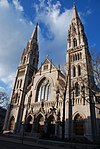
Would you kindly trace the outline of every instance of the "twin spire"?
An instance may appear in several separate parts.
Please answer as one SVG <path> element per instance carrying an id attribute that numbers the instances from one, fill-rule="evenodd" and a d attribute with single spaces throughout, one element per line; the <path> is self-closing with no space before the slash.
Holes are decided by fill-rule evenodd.
<path id="1" fill-rule="evenodd" d="M 79 19 L 80 21 L 80 18 L 77 12 L 77 9 L 75 3 L 74 4 L 73 9 L 72 20 Z"/>
<path id="2" fill-rule="evenodd" d="M 28 54 L 31 50 L 34 50 L 34 46 L 37 47 L 36 49 L 38 50 L 38 42 L 37 44 L 38 38 L 38 23 L 37 23 L 33 32 L 24 50 L 22 54 L 22 58 L 21 58 L 22 60 L 24 56 L 25 58 L 26 54 L 27 56 Z"/>
<path id="3" fill-rule="evenodd" d="M 33 32 L 29 41 L 29 43 L 32 43 L 33 41 L 37 42 L 38 38 L 38 23 L 37 23 Z"/>
<path id="4" fill-rule="evenodd" d="M 38 38 L 38 23 L 37 23 L 33 32 L 30 38 L 29 43 L 30 44 L 34 42 L 37 42 Z M 79 15 L 78 15 L 75 3 L 74 4 L 73 9 L 72 20 L 76 18 L 79 18 Z"/>
<path id="5" fill-rule="evenodd" d="M 37 44 L 37 41 L 38 41 L 38 23 L 36 24 L 35 28 L 30 38 L 29 42 L 28 42 L 28 47 L 30 47 L 30 48 L 28 48 L 28 49 L 32 49 L 33 46 L 34 44 Z M 77 25 L 81 24 L 82 25 L 80 18 L 77 11 L 77 9 L 75 3 L 74 3 L 74 6 L 73 6 L 73 13 L 72 13 L 72 24 L 75 22 Z M 77 26 L 78 27 L 78 26 Z M 27 49 L 27 48 L 26 49 Z"/>
<path id="6" fill-rule="evenodd" d="M 75 3 L 74 2 L 73 10 L 72 19 L 79 18 L 76 7 Z"/>

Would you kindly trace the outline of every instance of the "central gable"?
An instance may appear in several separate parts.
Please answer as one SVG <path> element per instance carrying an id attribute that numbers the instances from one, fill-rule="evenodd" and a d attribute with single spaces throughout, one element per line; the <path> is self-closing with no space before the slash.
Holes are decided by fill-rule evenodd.
<path id="1" fill-rule="evenodd" d="M 52 64 L 52 60 L 49 60 L 47 56 L 45 60 L 41 65 L 41 66 L 38 71 L 41 72 L 39 71 L 43 72 L 48 71 L 57 70 L 57 69 L 53 63 Z"/>

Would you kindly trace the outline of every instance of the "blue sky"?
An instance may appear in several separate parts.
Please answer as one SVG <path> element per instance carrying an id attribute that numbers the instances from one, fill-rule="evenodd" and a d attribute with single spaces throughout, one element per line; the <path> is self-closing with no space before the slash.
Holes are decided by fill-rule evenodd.
<path id="1" fill-rule="evenodd" d="M 73 4 L 73 0 L 18 0 L 0 0 L 0 90 L 5 89 L 7 92 L 9 94 L 13 85 L 13 83 L 15 76 L 17 67 L 19 63 L 22 52 L 25 46 L 33 31 L 34 27 L 37 21 L 39 24 L 39 43 L 40 59 L 39 64 L 44 61 L 45 58 L 48 53 L 50 60 L 51 58 L 55 65 L 62 64 L 66 63 L 65 62 L 66 57 L 65 57 L 67 41 L 67 31 L 71 20 Z M 83 23 L 88 40 L 90 50 L 92 47 L 97 53 L 100 49 L 100 42 L 99 38 L 100 32 L 100 7 L 100 0 L 74 0 L 75 4 L 76 2 L 77 9 Z"/>

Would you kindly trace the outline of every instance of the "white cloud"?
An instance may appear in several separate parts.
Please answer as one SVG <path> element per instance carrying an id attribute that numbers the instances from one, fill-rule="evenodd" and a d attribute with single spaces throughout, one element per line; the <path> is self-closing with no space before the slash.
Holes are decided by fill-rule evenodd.
<path id="1" fill-rule="evenodd" d="M 41 33 L 43 37 L 45 33 L 46 38 L 41 40 L 40 41 L 40 52 L 42 53 L 44 49 L 45 56 L 48 52 L 52 59 L 54 60 L 56 64 L 63 63 L 64 63 L 66 58 L 65 57 L 66 48 L 67 40 L 67 33 L 71 19 L 72 13 L 72 9 L 67 10 L 66 8 L 63 12 L 60 11 L 61 7 L 61 5 L 59 1 L 56 2 L 58 3 L 52 4 L 52 0 L 47 0 L 49 1 L 44 0 L 40 0 L 40 3 L 36 4 L 35 2 L 34 7 L 36 11 L 36 17 L 35 19 L 45 25 L 45 32 L 41 27 Z M 41 58 L 41 55 L 40 56 Z"/>
<path id="2" fill-rule="evenodd" d="M 16 9 L 20 11 L 24 11 L 23 7 L 21 6 L 19 1 L 17 0 L 12 0 L 13 3 Z"/>
<path id="3" fill-rule="evenodd" d="M 0 92 L 6 92 L 4 87 L 0 87 Z"/>
<path id="4" fill-rule="evenodd" d="M 14 79 L 16 70 L 20 60 L 21 54 L 31 34 L 34 27 L 33 23 L 31 21 L 27 21 L 23 16 L 23 8 L 20 4 L 18 0 L 13 0 L 13 5 L 6 0 L 5 1 L 5 5 L 4 5 L 3 1 L 1 6 L 0 4 L 0 13 L 3 17 L 0 16 L 0 80 L 7 84 L 8 84 L 10 88 Z M 61 7 L 60 1 L 56 2 L 58 3 L 52 4 L 52 0 L 47 0 L 49 1 L 43 0 L 39 0 L 39 4 L 34 4 L 35 11 L 36 9 L 35 21 L 37 20 L 40 24 L 42 23 L 44 27 L 44 28 L 39 27 L 39 39 L 40 57 L 42 61 L 47 54 L 49 54 L 49 57 L 52 58 L 55 63 L 55 64 L 64 63 L 66 58 L 65 56 L 66 50 L 67 36 L 67 32 L 71 18 L 72 13 L 72 9 L 68 10 L 66 9 L 62 12 L 60 11 Z"/>
<path id="5" fill-rule="evenodd" d="M 9 7 L 9 4 L 7 0 L 0 0 L 0 7 L 7 8 Z"/>
<path id="6" fill-rule="evenodd" d="M 26 20 L 23 16 L 22 12 L 18 10 L 14 9 L 13 5 L 6 0 L 5 0 L 5 4 L 4 1 L 1 6 L 0 4 L 0 80 L 1 80 L 5 83 L 9 85 L 9 87 L 11 87 L 14 77 L 15 72 L 17 67 L 18 66 L 22 51 L 26 44 L 31 34 L 34 27 L 34 25 Z M 8 5 L 8 7 L 4 7 Z M 1 87 L 1 83 L 0 85 Z"/>

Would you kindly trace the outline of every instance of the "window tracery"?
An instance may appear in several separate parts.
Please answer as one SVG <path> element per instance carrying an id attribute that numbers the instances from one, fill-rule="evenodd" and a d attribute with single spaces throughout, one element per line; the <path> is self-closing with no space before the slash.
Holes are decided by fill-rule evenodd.
<path id="1" fill-rule="evenodd" d="M 81 68 L 79 64 L 78 66 L 78 76 L 82 75 L 81 74 Z"/>
<path id="2" fill-rule="evenodd" d="M 78 83 L 76 81 L 75 86 L 75 93 L 76 97 L 80 95 L 80 87 Z"/>
<path id="3" fill-rule="evenodd" d="M 76 75 L 76 68 L 77 67 L 73 66 L 73 77 L 77 76 Z"/>
<path id="4" fill-rule="evenodd" d="M 73 46 L 76 47 L 77 45 L 77 41 L 75 37 L 73 40 Z"/>
<path id="5" fill-rule="evenodd" d="M 49 80 L 44 79 L 39 85 L 38 89 L 37 87 L 37 92 L 36 101 L 38 101 L 38 102 L 42 100 L 49 100 L 51 91 L 51 85 L 49 81 Z"/>

